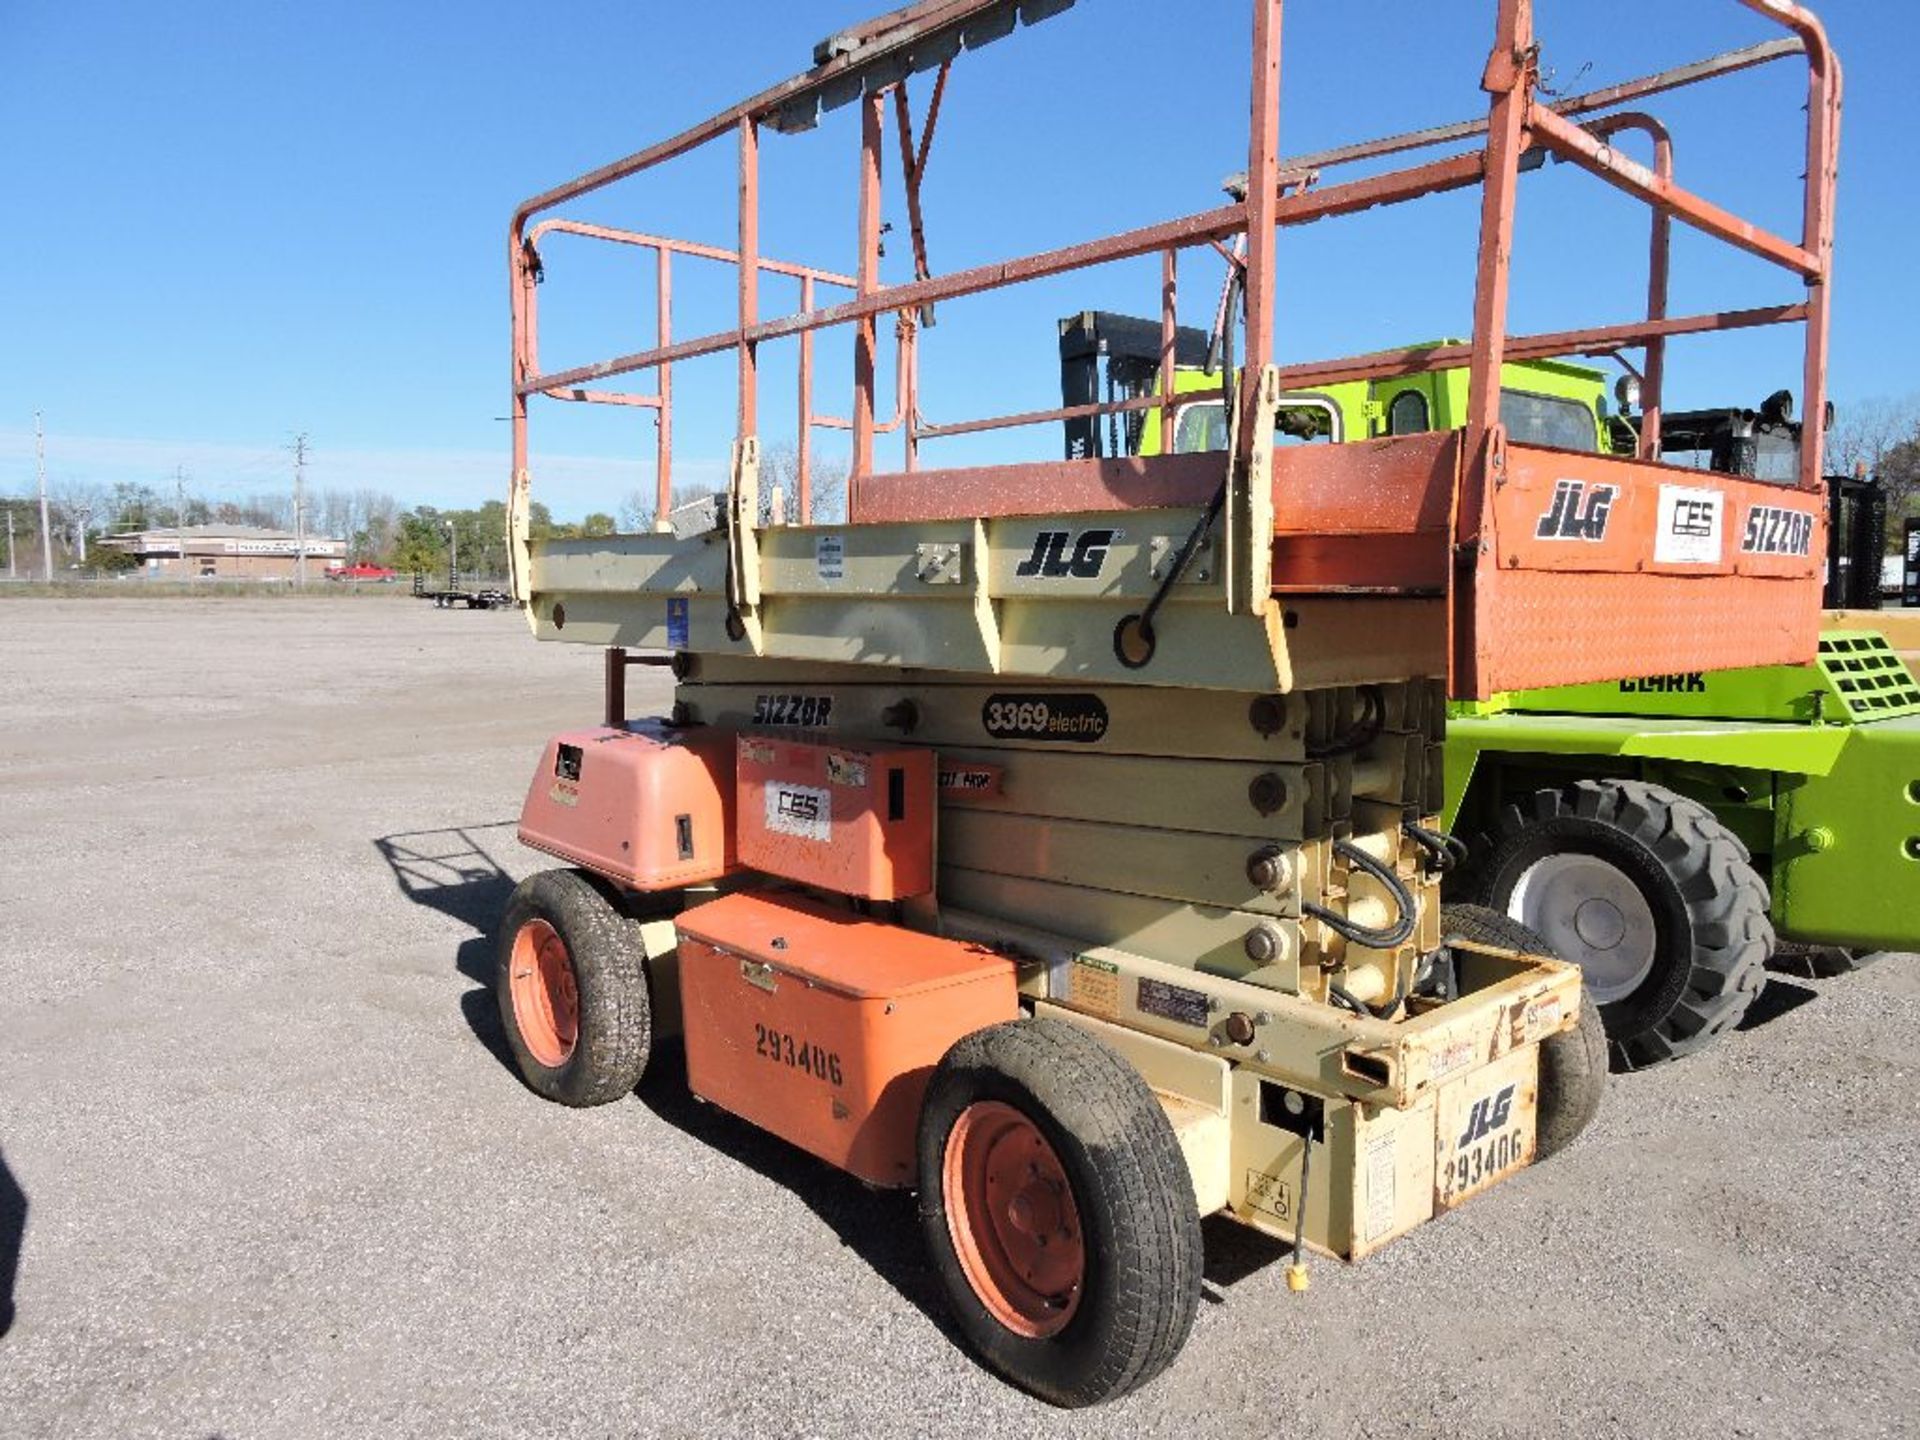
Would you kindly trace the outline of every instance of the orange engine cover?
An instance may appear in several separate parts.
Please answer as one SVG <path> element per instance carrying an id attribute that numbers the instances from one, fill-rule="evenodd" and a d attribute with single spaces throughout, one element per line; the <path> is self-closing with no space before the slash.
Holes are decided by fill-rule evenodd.
<path id="1" fill-rule="evenodd" d="M 872 751 L 743 734 L 738 740 L 739 856 L 742 865 L 848 895 L 884 901 L 927 893 L 933 889 L 935 755 L 925 748 Z"/>
<path id="2" fill-rule="evenodd" d="M 983 947 L 914 932 L 798 897 L 747 891 L 682 912 L 676 923 L 688 1080 L 695 1093 L 874 1185 L 902 1186 L 914 1183 L 916 1130 L 927 1079 L 946 1049 L 965 1034 L 1019 1015 L 1013 962 Z"/>
<path id="3" fill-rule="evenodd" d="M 629 729 L 602 727 L 562 733 L 549 742 L 524 803 L 517 835 L 524 844 L 573 862 L 638 890 L 650 891 L 708 882 L 736 869 L 734 848 L 735 758 L 733 730 L 704 727 L 676 728 L 644 721 Z"/>

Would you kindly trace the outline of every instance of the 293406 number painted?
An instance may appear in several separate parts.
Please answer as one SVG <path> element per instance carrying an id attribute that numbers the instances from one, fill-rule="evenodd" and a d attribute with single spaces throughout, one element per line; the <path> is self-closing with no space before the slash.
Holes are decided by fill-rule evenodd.
<path id="1" fill-rule="evenodd" d="M 839 1055 L 803 1038 L 755 1023 L 756 1054 L 836 1086 L 843 1085 L 842 1063 Z"/>
<path id="2" fill-rule="evenodd" d="M 1443 1167 L 1440 1189 L 1443 1197 L 1451 1198 L 1469 1192 L 1500 1175 L 1504 1171 L 1521 1162 L 1526 1155 L 1522 1132 L 1517 1128 L 1504 1131 L 1480 1144 L 1458 1151 Z"/>

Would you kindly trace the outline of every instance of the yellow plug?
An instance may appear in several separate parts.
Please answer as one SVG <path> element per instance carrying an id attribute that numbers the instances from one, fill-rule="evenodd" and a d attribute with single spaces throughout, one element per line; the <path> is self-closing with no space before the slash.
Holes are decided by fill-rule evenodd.
<path id="1" fill-rule="evenodd" d="M 1295 1262 L 1289 1265 L 1286 1271 L 1286 1284 L 1291 1292 L 1304 1292 L 1309 1288 L 1310 1278 L 1307 1267 L 1304 1263 Z"/>

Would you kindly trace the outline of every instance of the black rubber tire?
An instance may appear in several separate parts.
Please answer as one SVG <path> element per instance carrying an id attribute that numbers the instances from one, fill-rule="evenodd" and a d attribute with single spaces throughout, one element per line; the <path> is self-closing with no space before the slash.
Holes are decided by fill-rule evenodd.
<path id="1" fill-rule="evenodd" d="M 948 1051 L 929 1082 L 917 1137 L 922 1231 L 960 1329 L 983 1363 L 1019 1387 L 1060 1407 L 1085 1407 L 1117 1398 L 1150 1381 L 1175 1359 L 1188 1337 L 1197 1308 L 1204 1255 L 1191 1177 L 1166 1114 L 1138 1072 L 1112 1049 L 1066 1021 L 1027 1018 L 966 1035 Z M 963 1109 L 979 1100 L 997 1100 L 1021 1110 L 1047 1138 L 1067 1171 L 1087 1248 L 1086 1281 L 1073 1319 L 1056 1336 L 1029 1339 L 1004 1326 L 982 1305 L 957 1258 L 943 1191 L 943 1160 L 949 1134 Z"/>
<path id="2" fill-rule="evenodd" d="M 1535 1163 L 1564 1150 L 1596 1117 L 1608 1082 L 1608 1042 L 1599 1009 L 1583 986 L 1577 1026 L 1541 1042 L 1536 1127 Z M 1459 904 L 1442 907 L 1442 936 L 1553 957 L 1555 953 L 1535 931 L 1502 913 L 1479 905 Z"/>
<path id="3" fill-rule="evenodd" d="M 536 873 L 519 883 L 507 902 L 499 934 L 495 991 L 507 1040 L 526 1084 L 538 1095 L 566 1106 L 583 1107 L 608 1103 L 633 1092 L 650 1058 L 653 1028 L 645 948 L 639 923 L 625 915 L 598 879 L 576 869 L 554 869 Z M 569 949 L 578 1001 L 578 1036 L 566 1060 L 555 1068 L 543 1064 L 531 1053 L 519 1029 L 511 997 L 509 970 L 515 936 L 526 922 L 537 917 L 551 925 Z"/>
<path id="4" fill-rule="evenodd" d="M 1878 962 L 1888 952 L 1850 950 L 1836 946 L 1801 946 L 1798 957 L 1804 961 L 1810 974 L 1817 978 L 1834 978 L 1863 970 Z"/>
<path id="5" fill-rule="evenodd" d="M 1747 861 L 1745 849 L 1704 806 L 1645 781 L 1584 779 L 1559 790 L 1540 790 L 1523 803 L 1507 806 L 1499 818 L 1500 834 L 1479 873 L 1476 901 L 1505 914 L 1515 885 L 1528 866 L 1548 855 L 1571 850 L 1601 858 L 1626 875 L 1647 899 L 1656 924 L 1657 944 L 1653 970 L 1632 993 L 1599 1007 L 1618 1068 L 1639 1068 L 1691 1054 L 1736 1025 L 1765 985 L 1765 963 L 1775 944 L 1766 885 Z"/>

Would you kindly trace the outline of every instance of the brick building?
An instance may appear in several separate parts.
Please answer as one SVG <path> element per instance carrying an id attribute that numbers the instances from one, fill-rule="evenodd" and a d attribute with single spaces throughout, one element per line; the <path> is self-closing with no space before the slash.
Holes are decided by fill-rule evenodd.
<path id="1" fill-rule="evenodd" d="M 301 541 L 291 532 L 255 527 L 211 524 L 121 533 L 105 537 L 96 543 L 125 552 L 140 561 L 144 572 L 156 578 L 202 578 L 248 580 L 293 580 L 298 572 Z M 344 563 L 347 548 L 344 540 L 310 535 L 303 540 L 308 578 L 319 579 L 328 568 Z"/>

